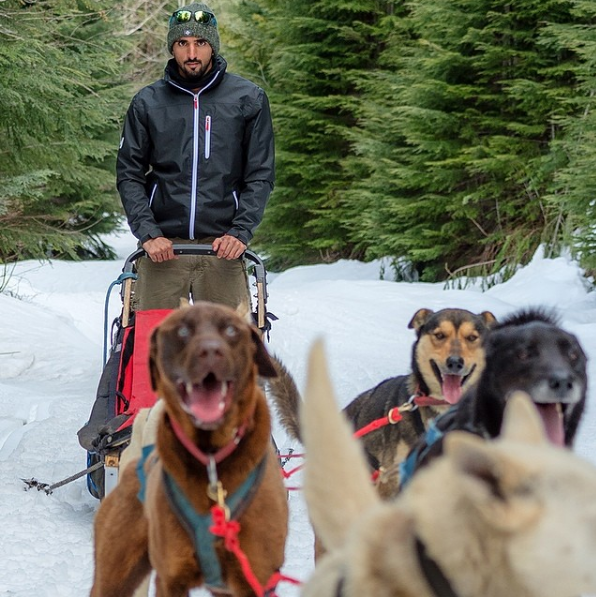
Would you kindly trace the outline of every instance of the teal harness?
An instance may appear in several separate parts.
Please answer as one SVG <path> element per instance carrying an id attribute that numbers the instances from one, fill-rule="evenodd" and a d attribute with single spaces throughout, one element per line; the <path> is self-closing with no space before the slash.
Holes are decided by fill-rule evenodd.
<path id="1" fill-rule="evenodd" d="M 164 471 L 163 478 L 165 493 L 171 508 L 193 542 L 196 555 L 201 567 L 207 585 L 214 588 L 225 589 L 226 585 L 223 581 L 221 567 L 215 551 L 215 543 L 216 537 L 208 530 L 213 523 L 210 511 L 206 514 L 199 514 L 171 476 Z M 233 494 L 229 494 L 226 498 L 226 505 L 229 510 L 231 520 L 239 518 L 251 501 L 262 479 L 267 459 L 267 453 Z M 141 486 L 138 496 L 141 502 L 145 501 L 146 479 L 143 466 L 154 450 L 154 446 L 147 446 L 143 448 L 142 455 L 137 465 L 137 473 Z"/>

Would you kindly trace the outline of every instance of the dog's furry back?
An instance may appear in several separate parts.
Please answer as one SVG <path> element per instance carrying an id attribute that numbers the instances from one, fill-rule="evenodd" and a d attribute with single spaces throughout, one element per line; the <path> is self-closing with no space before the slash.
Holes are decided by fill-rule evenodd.
<path id="1" fill-rule="evenodd" d="M 435 597 L 422 573 L 414 546 L 417 539 L 422 542 L 459 597 L 567 597 L 596 591 L 596 568 L 592 564 L 596 549 L 596 468 L 564 449 L 549 445 L 533 405 L 525 395 L 512 398 L 508 403 L 501 439 L 488 442 L 465 432 L 452 432 L 446 439 L 444 455 L 416 475 L 406 490 L 394 501 L 383 503 L 367 481 L 367 466 L 359 445 L 351 436 L 351 429 L 335 403 L 322 348 L 319 342 L 311 353 L 307 386 L 300 418 L 306 453 L 304 493 L 312 523 L 329 551 L 320 561 L 303 591 L 303 597 L 363 597 Z"/>

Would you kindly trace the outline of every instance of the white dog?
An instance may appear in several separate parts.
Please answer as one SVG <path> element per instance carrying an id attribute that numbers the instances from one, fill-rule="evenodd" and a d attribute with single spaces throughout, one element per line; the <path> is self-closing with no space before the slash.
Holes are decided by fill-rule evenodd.
<path id="1" fill-rule="evenodd" d="M 328 551 L 303 589 L 303 597 L 439 597 L 570 597 L 584 593 L 596 593 L 596 468 L 568 450 L 548 444 L 536 409 L 525 395 L 516 395 L 508 403 L 501 438 L 489 442 L 463 432 L 451 432 L 447 438 L 445 455 L 417 473 L 405 491 L 392 502 L 382 502 L 374 490 L 360 445 L 351 436 L 353 432 L 337 407 L 328 374 L 321 342 L 314 345 L 310 357 L 308 383 L 300 416 L 306 453 L 304 492 L 313 525 Z"/>

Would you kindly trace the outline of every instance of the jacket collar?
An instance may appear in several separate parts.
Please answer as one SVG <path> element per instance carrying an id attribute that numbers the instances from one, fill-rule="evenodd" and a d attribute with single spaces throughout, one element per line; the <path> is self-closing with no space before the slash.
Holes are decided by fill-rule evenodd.
<path id="1" fill-rule="evenodd" d="M 216 56 L 213 67 L 211 70 L 198 80 L 190 82 L 186 79 L 180 76 L 175 58 L 171 58 L 166 65 L 164 73 L 164 80 L 171 85 L 186 92 L 191 92 L 200 86 L 200 89 L 213 88 L 220 84 L 227 69 L 227 63 L 224 58 L 220 56 Z"/>

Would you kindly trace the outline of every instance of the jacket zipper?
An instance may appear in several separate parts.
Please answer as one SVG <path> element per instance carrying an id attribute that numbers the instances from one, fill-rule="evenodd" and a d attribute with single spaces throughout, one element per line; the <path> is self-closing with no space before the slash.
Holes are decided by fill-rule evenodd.
<path id="1" fill-rule="evenodd" d="M 157 189 L 158 186 L 157 183 L 155 183 L 152 188 L 149 200 L 149 206 L 151 207 L 153 203 L 154 199 Z"/>
<path id="2" fill-rule="evenodd" d="M 196 214 L 197 191 L 198 169 L 198 159 L 199 121 L 199 93 L 193 95 L 193 154 L 191 199 L 189 219 L 189 239 L 194 241 L 194 225 Z"/>
<path id="3" fill-rule="evenodd" d="M 192 186 L 190 200 L 189 227 L 189 239 L 193 241 L 195 237 L 194 232 L 195 227 L 194 224 L 196 216 L 197 202 L 198 163 L 199 159 L 199 130 L 200 126 L 199 119 L 199 95 L 212 86 L 214 82 L 220 77 L 220 71 L 218 71 L 208 84 L 196 93 L 187 90 L 171 82 L 172 85 L 184 91 L 193 95 L 193 149 L 192 172 Z"/>
<path id="4" fill-rule="evenodd" d="M 205 158 L 209 160 L 210 154 L 211 129 L 211 116 L 207 115 L 205 119 Z"/>

